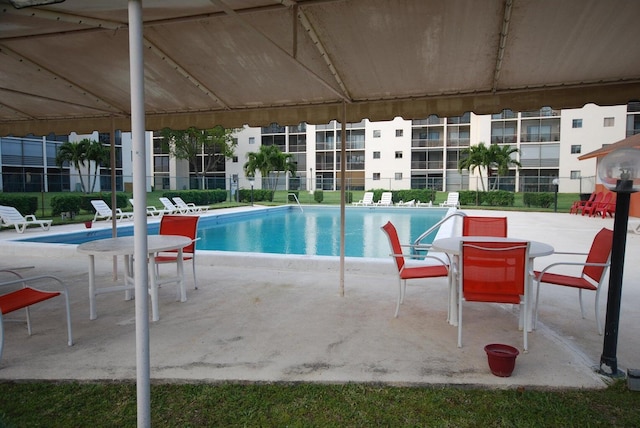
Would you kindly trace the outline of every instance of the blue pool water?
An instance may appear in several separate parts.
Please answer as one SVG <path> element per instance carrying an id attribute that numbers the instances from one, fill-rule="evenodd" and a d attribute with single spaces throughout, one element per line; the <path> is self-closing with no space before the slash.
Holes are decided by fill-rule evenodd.
<path id="1" fill-rule="evenodd" d="M 305 207 L 302 212 L 298 207 L 286 206 L 266 210 L 205 216 L 201 217 L 198 228 L 198 235 L 201 239 L 197 243 L 197 249 L 204 250 L 330 256 L 338 256 L 340 252 L 340 215 L 338 207 Z M 346 211 L 345 224 L 345 256 L 350 257 L 388 257 L 390 252 L 387 236 L 379 228 L 388 221 L 392 221 L 398 230 L 401 242 L 406 243 L 412 242 L 422 233 L 445 216 L 448 209 L 372 208 L 348 207 Z M 111 228 L 97 230 L 93 229 L 69 234 L 47 235 L 22 240 L 32 242 L 78 244 L 97 239 L 107 238 L 111 236 Z M 133 225 L 118 227 L 118 236 L 127 236 L 133 234 Z M 149 225 L 149 234 L 158 234 L 158 223 Z M 434 234 L 423 242 L 428 243 L 433 239 Z"/>

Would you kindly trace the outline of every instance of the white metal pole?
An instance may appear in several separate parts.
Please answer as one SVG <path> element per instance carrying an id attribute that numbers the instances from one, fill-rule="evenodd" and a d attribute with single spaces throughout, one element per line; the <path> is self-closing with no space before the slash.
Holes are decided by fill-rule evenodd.
<path id="1" fill-rule="evenodd" d="M 147 204 L 146 191 L 146 159 L 145 136 L 144 83 L 144 62 L 142 0 L 129 0 L 128 6 L 129 20 L 131 107 L 131 122 L 133 149 L 133 193 L 136 203 L 134 207 L 134 262 L 135 282 L 136 338 L 137 394 L 137 427 L 150 427 L 150 356 L 148 302 L 148 280 L 146 208 Z"/>

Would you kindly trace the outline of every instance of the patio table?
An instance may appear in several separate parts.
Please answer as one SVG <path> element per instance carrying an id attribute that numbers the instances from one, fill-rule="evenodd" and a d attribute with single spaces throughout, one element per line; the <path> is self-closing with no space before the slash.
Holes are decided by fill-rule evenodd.
<path id="1" fill-rule="evenodd" d="M 498 237 L 478 236 L 458 236 L 446 238 L 438 239 L 433 242 L 430 250 L 445 253 L 450 257 L 455 265 L 459 265 L 460 246 L 462 241 L 489 242 L 529 242 L 529 259 L 527 268 L 527 272 L 533 271 L 533 264 L 536 257 L 548 256 L 554 253 L 554 248 L 550 245 L 545 243 L 523 239 Z M 450 269 L 449 274 L 449 315 L 448 320 L 451 325 L 457 326 L 458 314 L 458 290 L 456 278 L 453 277 L 455 269 Z M 529 321 L 532 319 L 530 299 L 533 285 L 531 276 L 529 275 L 525 290 L 527 306 L 525 309 Z M 520 323 L 524 323 L 524 319 L 521 315 Z"/>
<path id="2" fill-rule="evenodd" d="M 134 289 L 134 277 L 131 259 L 134 251 L 134 236 L 128 236 L 96 240 L 81 244 L 77 247 L 77 251 L 89 255 L 89 286 L 90 320 L 97 319 L 96 302 L 96 295 L 106 293 L 120 291 L 129 291 Z M 152 267 L 149 291 L 151 297 L 153 321 L 157 321 L 159 317 L 158 304 L 158 280 L 155 267 L 155 254 L 162 251 L 177 250 L 177 274 L 175 278 L 163 281 L 163 283 L 172 282 L 177 282 L 180 290 L 179 300 L 182 302 L 186 301 L 186 291 L 183 279 L 183 270 L 182 249 L 191 243 L 191 239 L 185 236 L 173 235 L 149 235 L 147 239 L 148 261 Z M 95 255 L 108 256 L 124 256 L 125 274 L 124 285 L 97 288 L 95 281 Z"/>

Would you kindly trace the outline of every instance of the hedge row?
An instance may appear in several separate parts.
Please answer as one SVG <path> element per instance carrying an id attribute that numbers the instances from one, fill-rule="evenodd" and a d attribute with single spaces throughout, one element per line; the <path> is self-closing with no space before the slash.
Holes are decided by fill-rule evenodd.
<path id="1" fill-rule="evenodd" d="M 499 190 L 497 191 L 491 191 L 487 192 L 479 191 L 459 191 L 459 199 L 460 205 L 473 206 L 487 205 L 490 206 L 514 206 L 515 194 L 512 192 Z"/>
<path id="2" fill-rule="evenodd" d="M 6 193 L 0 193 L 0 205 L 7 206 L 11 206 L 16 208 L 20 213 L 24 215 L 35 214 L 38 208 L 38 196 L 32 196 L 14 195 Z"/>
<path id="3" fill-rule="evenodd" d="M 253 189 L 253 202 L 263 201 L 267 201 L 272 202 L 274 195 L 274 191 L 265 189 Z M 252 190 L 248 189 L 239 189 L 239 201 L 245 203 L 251 203 L 251 198 Z"/>

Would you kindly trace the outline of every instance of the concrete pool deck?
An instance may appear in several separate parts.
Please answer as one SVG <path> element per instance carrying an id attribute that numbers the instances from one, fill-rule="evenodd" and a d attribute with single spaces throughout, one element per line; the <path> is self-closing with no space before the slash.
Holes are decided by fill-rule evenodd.
<path id="1" fill-rule="evenodd" d="M 339 261 L 329 258 L 237 255 L 198 251 L 197 266 L 199 289 L 194 291 L 189 266 L 186 270 L 188 302 L 175 302 L 175 288 L 171 283 L 160 289 L 160 321 L 150 323 L 151 377 L 154 382 L 217 382 L 221 381 L 262 382 L 372 382 L 399 385 L 466 385 L 482 387 L 581 388 L 605 388 L 609 379 L 594 372 L 602 353 L 603 336 L 598 336 L 593 307 L 595 293 L 584 293 L 586 319 L 581 318 L 576 290 L 546 285 L 542 288 L 538 329 L 529 335 L 529 352 L 519 354 L 513 375 L 507 379 L 491 375 L 483 348 L 488 343 L 501 342 L 522 348 L 522 334 L 517 328 L 517 312 L 508 305 L 466 303 L 463 322 L 463 348 L 457 348 L 457 328 L 447 324 L 447 286 L 445 278 L 409 284 L 406 299 L 398 318 L 393 318 L 397 288 L 397 274 L 390 258 L 373 261 L 345 260 L 344 296 L 340 296 Z M 0 251 L 3 266 L 35 266 L 22 272 L 26 275 L 51 274 L 61 277 L 69 285 L 75 346 L 67 347 L 62 301 L 54 300 L 32 307 L 33 336 L 28 337 L 25 325 L 5 322 L 5 349 L 0 365 L 0 380 L 135 380 L 135 320 L 134 301 L 125 301 L 123 292 L 97 296 L 98 319 L 88 320 L 88 260 L 70 245 L 49 246 L 13 243 L 7 240 L 19 237 L 12 228 L 0 231 Z M 558 251 L 586 251 L 600 227 L 613 227 L 613 220 L 554 213 L 461 210 L 469 214 L 507 216 L 510 236 L 550 243 Z M 640 235 L 628 233 L 617 356 L 619 369 L 640 368 L 640 262 Z M 112 259 L 96 259 L 97 282 L 112 285 Z M 536 260 L 536 268 L 561 260 L 561 256 L 553 255 Z M 607 285 L 600 298 L 602 318 L 606 312 Z M 60 230 L 85 228 L 81 225 L 53 226 L 52 234 Z M 12 313 L 6 319 L 22 319 L 22 313 Z M 41 232 L 31 228 L 24 235 L 33 236 Z"/>

